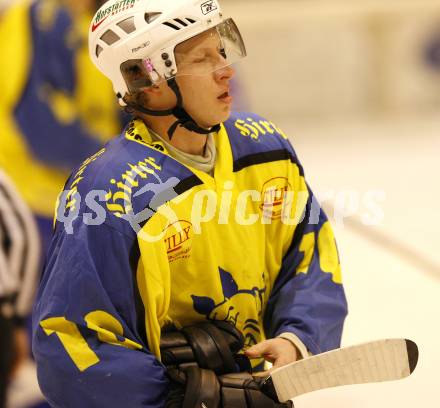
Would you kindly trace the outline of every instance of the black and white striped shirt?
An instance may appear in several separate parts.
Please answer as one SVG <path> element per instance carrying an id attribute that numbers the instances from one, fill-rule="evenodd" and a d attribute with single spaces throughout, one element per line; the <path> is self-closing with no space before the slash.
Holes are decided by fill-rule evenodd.
<path id="1" fill-rule="evenodd" d="M 40 248 L 40 239 L 33 215 L 19 196 L 11 181 L 0 168 L 0 294 L 1 306 L 0 313 L 8 317 L 23 318 L 30 313 L 38 280 Z"/>

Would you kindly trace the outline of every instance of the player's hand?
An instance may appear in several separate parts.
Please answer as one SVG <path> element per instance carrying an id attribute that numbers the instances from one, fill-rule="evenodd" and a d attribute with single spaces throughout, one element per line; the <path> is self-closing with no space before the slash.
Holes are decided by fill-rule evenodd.
<path id="1" fill-rule="evenodd" d="M 245 354 L 250 358 L 263 358 L 267 361 L 273 364 L 272 369 L 262 374 L 266 375 L 273 369 L 278 368 L 298 360 L 300 356 L 300 354 L 296 347 L 288 340 L 283 338 L 275 338 L 273 339 L 265 340 L 256 344 L 245 351 Z"/>

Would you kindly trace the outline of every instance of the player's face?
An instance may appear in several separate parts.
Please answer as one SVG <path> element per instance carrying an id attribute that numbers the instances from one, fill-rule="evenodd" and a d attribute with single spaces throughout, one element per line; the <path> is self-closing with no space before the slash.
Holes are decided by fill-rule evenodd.
<path id="1" fill-rule="evenodd" d="M 185 109 L 196 122 L 202 127 L 207 128 L 227 120 L 231 112 L 232 100 L 230 93 L 230 82 L 235 72 L 226 62 L 219 37 L 213 29 L 206 33 L 184 42 L 176 48 L 176 60 L 178 68 L 178 74 L 176 79 L 183 97 L 183 104 Z"/>

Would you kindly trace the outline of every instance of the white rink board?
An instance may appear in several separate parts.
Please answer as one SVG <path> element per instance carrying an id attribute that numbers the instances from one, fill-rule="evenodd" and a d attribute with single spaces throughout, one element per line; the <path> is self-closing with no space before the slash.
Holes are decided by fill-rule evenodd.
<path id="1" fill-rule="evenodd" d="M 438 30 L 440 18 L 440 2 L 436 0 L 295 0 L 230 0 L 222 2 L 225 15 L 232 15 L 239 26 L 246 44 L 248 55 L 245 62 L 237 64 L 241 85 L 244 84 L 250 110 L 270 116 L 280 114 L 313 120 L 322 118 L 354 116 L 366 112 L 373 114 L 384 112 L 388 114 L 420 112 L 440 106 L 440 90 L 439 71 L 432 68 L 425 59 L 426 48 Z"/>
<path id="2" fill-rule="evenodd" d="M 349 302 L 350 315 L 347 319 L 343 340 L 343 346 L 380 338 L 407 337 L 417 342 L 420 353 L 419 364 L 412 376 L 399 382 L 354 386 L 325 390 L 298 397 L 295 401 L 295 408 L 386 408 L 390 407 L 409 408 L 417 407 L 436 408 L 440 399 L 438 368 L 440 364 L 439 338 L 440 286 L 440 254 L 439 250 L 440 213 L 438 205 L 440 198 L 440 185 L 436 179 L 440 173 L 438 155 L 440 151 L 440 114 L 437 118 L 399 119 L 389 121 L 323 125 L 318 127 L 296 125 L 285 119 L 277 121 L 290 136 L 299 157 L 305 168 L 306 176 L 314 191 L 352 189 L 364 192 L 370 189 L 384 189 L 386 196 L 383 207 L 386 216 L 378 227 L 366 227 L 386 234 L 406 244 L 424 259 L 430 259 L 431 271 L 419 264 L 416 259 L 412 262 L 387 248 L 383 248 L 363 232 L 345 227 L 334 227 L 341 256 L 343 277 Z"/>

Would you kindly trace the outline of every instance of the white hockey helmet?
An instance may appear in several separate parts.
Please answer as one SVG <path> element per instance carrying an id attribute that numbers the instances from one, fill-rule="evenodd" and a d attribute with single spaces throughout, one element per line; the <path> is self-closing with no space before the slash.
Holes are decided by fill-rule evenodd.
<path id="1" fill-rule="evenodd" d="M 247 54 L 241 35 L 232 19 L 223 19 L 217 0 L 109 0 L 96 12 L 91 24 L 89 34 L 89 50 L 91 58 L 100 71 L 112 81 L 114 90 L 121 104 L 125 105 L 122 99 L 126 93 L 156 84 L 163 80 L 168 80 L 176 76 L 187 73 L 195 75 L 208 73 L 220 68 L 231 64 Z M 178 69 L 176 61 L 179 51 L 178 45 L 205 32 L 218 36 L 221 46 L 222 61 L 206 62 L 200 65 Z"/>

